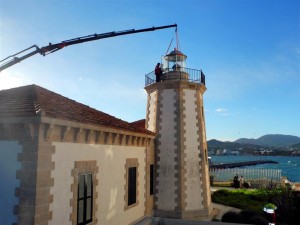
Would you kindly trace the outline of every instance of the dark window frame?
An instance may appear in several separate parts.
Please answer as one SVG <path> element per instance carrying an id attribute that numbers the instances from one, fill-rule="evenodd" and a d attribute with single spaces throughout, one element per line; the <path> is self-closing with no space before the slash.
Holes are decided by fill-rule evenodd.
<path id="1" fill-rule="evenodd" d="M 83 225 L 91 223 L 93 220 L 93 203 L 94 199 L 93 186 L 93 174 L 91 173 L 80 173 L 82 174 L 78 174 L 78 186 L 77 205 L 77 225 Z M 80 186 L 82 185 L 80 177 L 82 177 L 83 175 L 83 196 L 79 196 L 81 195 Z M 83 213 L 83 219 L 82 221 L 78 221 L 80 217 L 80 213 Z M 83 207 L 81 211 L 80 211 L 79 207 L 81 202 L 83 202 Z M 90 181 L 91 183 L 88 191 L 88 177 L 90 178 Z M 89 209 L 90 215 L 87 215 L 88 205 L 88 201 L 89 203 L 90 211 Z"/>
<path id="2" fill-rule="evenodd" d="M 153 195 L 154 193 L 154 164 L 150 164 L 150 195 Z"/>
<path id="3" fill-rule="evenodd" d="M 129 206 L 137 203 L 137 167 L 129 167 L 128 170 L 128 197 L 127 206 Z"/>
<path id="4" fill-rule="evenodd" d="M 124 210 L 127 210 L 138 205 L 139 203 L 139 182 L 140 178 L 139 171 L 139 165 L 138 158 L 127 158 L 126 160 L 124 173 L 125 172 L 124 176 L 125 180 L 124 189 L 125 193 L 124 200 Z M 128 174 L 132 172 L 129 172 L 129 171 L 131 167 L 135 167 L 136 173 L 134 177 L 136 178 L 135 181 L 136 182 L 129 181 L 131 175 Z M 133 198 L 130 196 L 135 196 L 135 200 L 130 198 Z M 135 189 L 135 190 L 131 188 L 133 185 Z M 129 188 L 129 184 L 130 182 L 130 186 Z M 135 182 L 135 187 L 134 185 Z"/>

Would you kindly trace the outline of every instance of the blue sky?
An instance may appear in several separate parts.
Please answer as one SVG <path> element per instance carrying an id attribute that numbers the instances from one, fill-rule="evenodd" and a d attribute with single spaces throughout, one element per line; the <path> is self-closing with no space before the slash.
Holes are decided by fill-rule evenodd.
<path id="1" fill-rule="evenodd" d="M 35 44 L 40 47 L 65 40 L 90 34 L 131 29 L 140 29 L 177 23 L 181 49 L 187 56 L 187 68 L 202 69 L 206 76 L 207 91 L 204 96 L 207 135 L 207 139 L 234 140 L 244 137 L 257 138 L 266 134 L 286 134 L 300 136 L 300 1 L 292 0 L 184 0 L 157 1 L 145 0 L 100 0 L 96 1 L 72 0 L 0 0 L 0 60 Z M 106 39 L 68 47 L 47 56 L 36 55 L 0 73 L 0 89 L 4 89 L 31 84 L 36 84 L 70 98 L 129 122 L 145 118 L 146 108 L 146 94 L 144 90 L 144 75 L 152 71 L 155 65 L 165 53 L 174 34 L 174 28 Z"/>

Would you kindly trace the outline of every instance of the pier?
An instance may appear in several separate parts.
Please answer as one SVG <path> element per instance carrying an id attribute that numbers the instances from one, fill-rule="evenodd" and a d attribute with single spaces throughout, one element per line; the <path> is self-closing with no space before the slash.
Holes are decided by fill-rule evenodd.
<path id="1" fill-rule="evenodd" d="M 214 164 L 212 164 L 210 165 L 210 169 L 224 169 L 231 168 L 242 167 L 255 165 L 262 164 L 272 163 L 273 164 L 278 164 L 278 162 L 270 160 L 258 160 L 256 161 L 239 162 L 231 163 Z"/>

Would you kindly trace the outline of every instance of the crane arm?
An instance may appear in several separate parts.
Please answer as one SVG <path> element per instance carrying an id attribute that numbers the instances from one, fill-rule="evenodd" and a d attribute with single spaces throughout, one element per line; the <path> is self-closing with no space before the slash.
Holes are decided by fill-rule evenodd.
<path id="1" fill-rule="evenodd" d="M 32 46 L 19 52 L 4 59 L 0 61 L 1 62 L 3 62 L 0 67 L 0 72 L 5 69 L 9 67 L 14 65 L 15 64 L 20 62 L 27 58 L 32 56 L 38 53 L 41 53 L 41 51 L 39 47 L 35 45 Z M 17 55 L 18 55 L 29 50 L 30 49 L 35 48 L 33 47 L 37 48 L 33 51 L 31 51 L 31 52 L 20 57 L 17 57 Z M 10 59 L 11 58 L 13 59 Z"/>
<path id="2" fill-rule="evenodd" d="M 38 53 L 39 53 L 44 56 L 48 54 L 52 53 L 61 49 L 68 46 L 96 40 L 107 38 L 124 35 L 145 32 L 152 31 L 174 27 L 177 27 L 177 23 L 172 25 L 162 26 L 158 27 L 154 27 L 142 29 L 138 29 L 138 30 L 133 29 L 121 31 L 115 31 L 106 33 L 98 34 L 94 34 L 80 37 L 63 41 L 59 43 L 53 44 L 49 43 L 49 45 L 44 47 L 40 48 L 36 45 L 34 45 L 28 48 L 6 58 L 0 61 L 4 63 L 0 66 L 0 72 L 3 70 L 20 62 L 27 58 L 28 58 Z M 34 48 L 36 49 L 22 56 L 18 57 L 16 56 L 31 49 Z"/>

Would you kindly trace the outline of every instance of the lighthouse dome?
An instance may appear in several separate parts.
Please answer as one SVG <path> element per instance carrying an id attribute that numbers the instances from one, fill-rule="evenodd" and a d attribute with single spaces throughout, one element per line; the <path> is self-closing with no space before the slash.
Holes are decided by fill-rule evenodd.
<path id="1" fill-rule="evenodd" d="M 175 49 L 165 56 L 166 60 L 168 60 L 170 62 L 181 62 L 186 60 L 187 56 L 180 51 L 175 48 Z"/>

